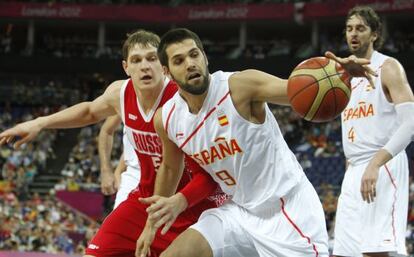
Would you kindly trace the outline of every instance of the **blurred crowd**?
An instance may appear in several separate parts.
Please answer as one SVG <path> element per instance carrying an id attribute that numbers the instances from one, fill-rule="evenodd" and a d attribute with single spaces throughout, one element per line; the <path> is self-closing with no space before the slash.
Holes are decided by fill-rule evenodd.
<path id="1" fill-rule="evenodd" d="M 297 39 L 287 38 L 278 38 L 267 40 L 261 40 L 257 38 L 253 40 L 248 40 L 245 47 L 240 48 L 238 39 L 230 39 L 226 41 L 203 38 L 203 42 L 207 54 L 212 58 L 224 56 L 229 59 L 247 58 L 250 59 L 264 59 L 269 57 L 284 56 L 299 58 L 307 58 L 311 56 L 320 55 L 328 50 L 342 54 L 347 51 L 347 46 L 343 36 L 334 36 L 321 33 L 319 46 L 315 49 L 310 42 L 305 41 L 297 42 Z M 92 34 L 79 34 L 67 33 L 56 34 L 49 33 L 44 35 L 39 35 L 40 39 L 36 46 L 19 46 L 14 44 L 12 35 L 0 34 L 0 54 L 18 54 L 26 56 L 53 56 L 57 58 L 72 58 L 76 57 L 89 59 L 104 58 L 119 60 L 123 58 L 121 52 L 122 39 L 116 39 L 110 40 L 104 47 L 97 47 L 96 36 Z M 393 54 L 414 51 L 414 32 L 408 32 L 396 30 L 386 40 L 382 50 L 387 53 Z"/>
<path id="2" fill-rule="evenodd" d="M 7 188 L 14 191 L 20 200 L 24 200 L 28 198 L 29 194 L 29 185 L 33 180 L 35 175 L 46 170 L 46 166 L 48 158 L 55 158 L 54 154 L 53 143 L 56 138 L 56 131 L 50 130 L 41 132 L 35 140 L 29 143 L 22 145 L 20 149 L 14 150 L 11 144 L 0 147 L 0 166 L 1 170 L 0 177 L 0 191 L 7 189 Z M 18 122 L 29 120 L 41 115 L 46 115 L 57 111 L 59 109 L 53 109 L 46 107 L 41 108 L 20 109 L 20 115 L 16 113 L 17 109 L 13 111 L 7 108 L 3 108 L 0 112 L 0 130 L 2 131 L 14 124 Z"/>
<path id="3" fill-rule="evenodd" d="M 19 2 L 50 3 L 48 4 L 57 3 L 65 3 L 88 4 L 112 4 L 116 5 L 121 4 L 121 5 L 128 4 L 140 4 L 140 5 L 144 4 L 167 5 L 182 5 L 187 4 L 191 5 L 214 4 L 221 4 L 244 3 L 261 3 L 266 2 L 281 3 L 310 2 L 321 1 L 319 0 L 243 0 L 239 1 L 235 0 L 171 0 L 167 1 L 163 0 L 19 0 Z"/>
<path id="4" fill-rule="evenodd" d="M 4 192 L 0 191 L 0 249 L 14 251 L 30 251 L 50 253 L 83 254 L 86 245 L 98 228 L 98 224 L 94 221 L 83 215 L 59 201 L 53 196 L 48 196 L 41 198 L 36 194 L 25 200 L 19 200 L 17 196 L 12 192 Z"/>
<path id="5" fill-rule="evenodd" d="M 60 190 L 77 191 L 81 190 L 94 191 L 100 191 L 100 164 L 98 152 L 98 136 L 100 128 L 100 124 L 96 125 L 90 126 L 81 129 L 81 131 L 78 136 L 78 140 L 75 146 L 70 153 L 68 161 L 61 172 L 62 176 L 62 180 L 57 184 L 55 186 L 55 190 Z M 117 165 L 123 149 L 122 146 L 122 131 L 120 127 L 114 136 L 113 149 L 111 153 L 112 159 L 112 163 L 114 170 Z"/>

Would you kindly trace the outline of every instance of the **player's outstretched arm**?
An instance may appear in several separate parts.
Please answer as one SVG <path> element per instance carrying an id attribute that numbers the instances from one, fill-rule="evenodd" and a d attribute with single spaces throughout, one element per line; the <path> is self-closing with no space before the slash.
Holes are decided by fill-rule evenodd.
<path id="1" fill-rule="evenodd" d="M 101 127 L 98 139 L 98 151 L 100 160 L 101 180 L 101 190 L 103 194 L 108 195 L 114 194 L 117 190 L 115 182 L 115 178 L 111 163 L 111 154 L 112 150 L 114 133 L 121 123 L 121 119 L 118 114 L 107 118 Z"/>
<path id="2" fill-rule="evenodd" d="M 117 81 L 111 84 L 107 89 L 104 94 L 100 96 L 93 101 L 80 103 L 56 113 L 51 115 L 39 117 L 33 120 L 21 123 L 12 128 L 6 130 L 0 134 L 0 145 L 13 142 L 16 137 L 18 137 L 13 147 L 17 148 L 24 143 L 30 141 L 37 136 L 37 135 L 42 129 L 63 128 L 72 128 L 81 127 L 95 123 L 109 116 L 114 115 L 117 113 L 115 106 L 119 105 L 119 91 L 122 82 Z"/>
<path id="3" fill-rule="evenodd" d="M 259 70 L 249 69 L 231 75 L 229 79 L 229 84 L 232 98 L 236 105 L 239 105 L 244 103 L 249 104 L 252 102 L 268 102 L 281 105 L 290 105 L 287 94 L 287 80 L 282 79 Z"/>
<path id="4" fill-rule="evenodd" d="M 394 103 L 400 125 L 385 146 L 376 153 L 369 163 L 363 175 L 361 182 L 361 194 L 364 200 L 368 202 L 368 203 L 373 202 L 376 195 L 376 184 L 380 167 L 384 165 L 396 155 L 407 147 L 410 142 L 414 140 L 414 97 L 410 87 L 403 67 L 397 60 L 390 58 L 383 63 L 381 74 L 382 84 L 384 89 L 387 90 L 391 99 L 390 100 Z"/>

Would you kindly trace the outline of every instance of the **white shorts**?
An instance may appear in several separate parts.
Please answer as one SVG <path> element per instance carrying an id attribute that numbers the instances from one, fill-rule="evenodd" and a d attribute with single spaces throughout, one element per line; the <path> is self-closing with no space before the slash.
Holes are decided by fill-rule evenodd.
<path id="1" fill-rule="evenodd" d="M 196 224 L 190 227 L 201 233 L 208 242 L 213 252 L 213 257 L 223 257 L 227 256 L 236 257 L 272 257 L 276 256 L 281 257 L 309 257 L 311 256 L 328 257 L 328 238 L 326 230 L 324 214 L 320 201 L 313 187 L 306 178 L 296 189 L 287 196 L 280 200 L 280 206 L 270 207 L 266 215 L 257 216 L 231 201 L 226 203 L 220 207 L 208 210 L 203 213 Z"/>
<path id="2" fill-rule="evenodd" d="M 405 237 L 407 225 L 408 201 L 408 179 L 409 173 L 407 157 L 404 151 L 396 156 L 380 169 L 376 189 L 376 197 L 373 203 L 369 204 L 363 201 L 360 191 L 361 181 L 362 176 L 368 163 L 357 165 L 350 165 L 347 170 L 343 181 L 337 209 L 335 226 L 334 255 L 343 256 L 362 256 L 362 253 L 377 252 L 392 252 L 404 255 L 407 254 L 405 246 Z"/>
<path id="3" fill-rule="evenodd" d="M 131 191 L 137 187 L 140 179 L 140 170 L 132 167 L 128 165 L 126 171 L 121 174 L 121 180 L 119 188 L 115 198 L 114 209 L 122 202 L 127 199 L 128 196 Z"/>

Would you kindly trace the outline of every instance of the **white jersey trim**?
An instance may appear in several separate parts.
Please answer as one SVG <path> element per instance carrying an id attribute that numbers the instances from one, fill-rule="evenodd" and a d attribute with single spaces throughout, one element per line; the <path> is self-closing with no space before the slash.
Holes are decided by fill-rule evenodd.
<path id="1" fill-rule="evenodd" d="M 128 79 L 124 81 L 120 91 L 120 102 L 121 118 L 123 123 L 125 124 L 125 104 L 124 97 L 126 88 L 130 80 L 131 79 Z"/>
<path id="2" fill-rule="evenodd" d="M 168 77 L 165 77 L 164 84 L 160 94 L 159 94 L 157 99 L 153 106 L 148 114 L 145 114 L 144 110 L 140 103 L 137 96 L 137 101 L 138 109 L 145 122 L 150 122 L 156 111 L 163 96 L 165 90 L 170 80 Z"/>

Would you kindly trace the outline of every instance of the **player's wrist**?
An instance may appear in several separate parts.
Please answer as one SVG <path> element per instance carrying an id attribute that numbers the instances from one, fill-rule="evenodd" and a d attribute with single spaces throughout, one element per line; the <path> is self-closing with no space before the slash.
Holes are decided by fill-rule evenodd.
<path id="1" fill-rule="evenodd" d="M 180 212 L 180 213 L 185 210 L 188 206 L 188 203 L 187 198 L 181 193 L 179 192 L 172 196 L 174 199 L 176 203 L 177 208 Z"/>
<path id="2" fill-rule="evenodd" d="M 36 123 L 37 126 L 39 130 L 43 130 L 43 129 L 47 128 L 48 124 L 48 122 L 47 117 L 39 117 L 35 119 Z"/>

